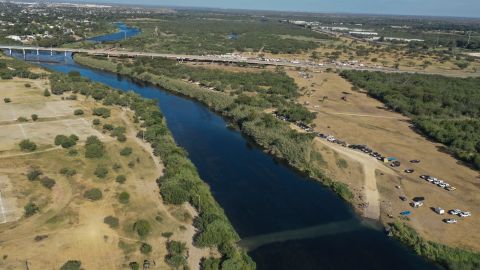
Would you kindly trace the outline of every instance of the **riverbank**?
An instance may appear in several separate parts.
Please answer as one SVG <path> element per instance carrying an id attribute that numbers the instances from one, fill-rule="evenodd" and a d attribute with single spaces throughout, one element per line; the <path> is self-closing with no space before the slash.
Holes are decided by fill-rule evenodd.
<path id="1" fill-rule="evenodd" d="M 291 165 L 295 167 L 300 165 L 300 170 L 305 171 L 317 162 L 319 157 L 312 153 L 310 144 L 313 138 L 309 138 L 307 134 L 301 135 L 297 133 L 291 133 L 290 128 L 276 122 L 266 114 L 260 113 L 256 109 L 251 106 L 245 105 L 232 105 L 235 100 L 233 96 L 227 95 L 221 92 L 207 89 L 182 80 L 168 78 L 151 74 L 142 73 L 140 74 L 134 74 L 134 78 L 150 82 L 168 89 L 170 91 L 180 95 L 187 96 L 200 101 L 216 111 L 220 112 L 233 123 L 239 127 L 244 133 L 254 138 L 261 145 L 271 153 L 288 160 Z M 90 60 L 97 63 L 93 67 L 117 73 L 117 64 L 97 59 Z M 124 66 L 118 73 L 125 75 L 133 75 L 130 69 Z M 295 148 L 288 147 L 292 141 L 296 143 Z M 315 170 L 308 172 L 315 177 Z M 280 138 L 284 135 L 288 140 Z M 271 128 L 272 132 L 267 131 Z"/>

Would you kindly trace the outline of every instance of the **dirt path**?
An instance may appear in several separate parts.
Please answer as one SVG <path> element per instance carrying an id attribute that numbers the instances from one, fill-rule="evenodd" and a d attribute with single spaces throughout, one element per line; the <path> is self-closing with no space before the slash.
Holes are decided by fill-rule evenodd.
<path id="1" fill-rule="evenodd" d="M 358 162 L 362 165 L 364 176 L 364 186 L 366 201 L 368 205 L 364 211 L 364 216 L 371 219 L 379 220 L 380 216 L 380 196 L 379 192 L 377 188 L 377 182 L 375 174 L 376 169 L 386 173 L 395 175 L 396 173 L 390 169 L 381 164 L 369 156 L 351 149 L 346 148 L 326 141 L 319 138 L 314 138 L 319 142 L 340 154 Z"/>

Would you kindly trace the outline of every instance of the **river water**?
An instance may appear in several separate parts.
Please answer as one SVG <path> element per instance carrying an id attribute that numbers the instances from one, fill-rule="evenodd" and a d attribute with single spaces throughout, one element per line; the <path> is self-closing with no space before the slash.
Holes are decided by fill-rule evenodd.
<path id="1" fill-rule="evenodd" d="M 59 72 L 79 71 L 81 75 L 123 91 L 133 91 L 144 97 L 158 100 L 158 104 L 167 119 L 168 125 L 177 143 L 187 150 L 192 161 L 197 167 L 202 179 L 210 185 L 213 195 L 222 207 L 243 241 L 256 248 L 248 252 L 257 264 L 258 269 L 278 270 L 309 269 L 437 269 L 437 267 L 417 256 L 413 252 L 387 236 L 382 231 L 373 229 L 356 216 L 349 205 L 332 192 L 319 184 L 265 153 L 237 131 L 230 129 L 224 119 L 201 104 L 186 98 L 173 95 L 163 89 L 123 78 L 113 74 L 92 69 L 76 64 L 70 56 L 40 54 L 27 55 L 27 60 L 35 61 L 40 60 L 37 64 Z M 106 40 L 113 40 L 112 36 L 102 38 Z M 20 54 L 14 53 L 19 59 L 24 57 Z"/>

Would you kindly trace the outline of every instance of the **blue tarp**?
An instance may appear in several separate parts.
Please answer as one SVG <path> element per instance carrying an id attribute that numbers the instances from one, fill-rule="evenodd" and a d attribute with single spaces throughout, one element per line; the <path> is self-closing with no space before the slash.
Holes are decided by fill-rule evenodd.
<path id="1" fill-rule="evenodd" d="M 411 214 L 411 212 L 409 211 L 404 211 L 400 213 L 400 215 L 407 216 Z"/>

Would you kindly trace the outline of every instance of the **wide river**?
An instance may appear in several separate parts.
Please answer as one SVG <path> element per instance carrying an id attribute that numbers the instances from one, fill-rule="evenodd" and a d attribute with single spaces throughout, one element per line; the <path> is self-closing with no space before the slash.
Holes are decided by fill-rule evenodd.
<path id="1" fill-rule="evenodd" d="M 156 99 L 168 122 L 169 127 L 177 143 L 188 151 L 190 158 L 197 167 L 202 179 L 210 185 L 212 192 L 246 245 L 254 248 L 248 252 L 256 263 L 258 269 L 286 270 L 321 269 L 402 269 L 437 269 L 437 267 L 419 257 L 396 241 L 388 237 L 381 231 L 368 226 L 353 212 L 351 207 L 336 195 L 319 184 L 265 153 L 237 131 L 228 127 L 226 121 L 203 105 L 189 99 L 171 94 L 164 89 L 136 82 L 113 74 L 92 69 L 76 64 L 70 56 L 56 55 L 51 56 L 47 53 L 39 56 L 32 54 L 27 55 L 27 60 L 39 60 L 39 64 L 47 68 L 61 72 L 79 71 L 82 76 L 124 91 L 133 91 L 147 98 Z M 20 54 L 14 53 L 19 59 L 24 57 Z"/>

